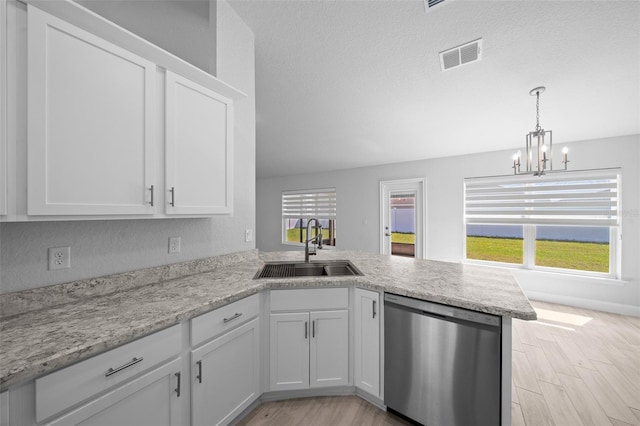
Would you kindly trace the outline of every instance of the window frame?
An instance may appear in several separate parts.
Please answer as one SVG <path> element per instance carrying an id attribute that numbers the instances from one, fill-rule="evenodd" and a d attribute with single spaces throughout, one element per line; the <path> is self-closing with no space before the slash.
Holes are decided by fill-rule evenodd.
<path id="1" fill-rule="evenodd" d="M 488 266 L 553 273 L 582 276 L 596 278 L 603 278 L 617 280 L 621 278 L 621 260 L 620 251 L 621 239 L 620 226 L 617 227 L 609 226 L 609 272 L 599 272 L 565 268 L 541 266 L 535 264 L 536 225 L 523 225 L 523 263 L 519 264 L 476 259 L 471 259 L 467 257 L 467 244 L 466 223 L 465 223 L 463 235 L 463 263 Z"/>
<path id="2" fill-rule="evenodd" d="M 286 221 L 293 218 L 291 217 L 285 217 L 283 210 L 284 195 L 307 194 L 332 193 L 337 194 L 336 188 L 320 188 L 296 190 L 286 190 L 281 192 L 281 244 L 286 246 L 301 247 L 305 246 L 305 242 L 292 242 L 287 240 L 287 230 Z M 318 216 L 304 216 L 297 217 L 297 220 L 307 220 L 313 217 L 315 217 L 321 220 L 333 220 L 335 225 L 337 217 L 337 199 L 336 201 L 336 206 L 331 216 L 318 215 Z M 323 247 L 331 250 L 336 248 L 336 246 L 328 245 L 323 245 Z"/>
<path id="3" fill-rule="evenodd" d="M 535 224 L 529 223 L 523 223 L 523 260 L 522 264 L 473 259 L 467 258 L 466 203 L 466 195 L 463 190 L 463 263 L 523 270 L 596 278 L 617 280 L 621 279 L 621 271 L 622 225 L 620 221 L 617 225 L 599 225 L 609 228 L 609 272 L 599 272 L 556 267 L 540 266 L 535 264 L 536 244 L 536 226 L 562 226 L 546 223 Z M 617 181 L 618 215 L 620 214 L 622 202 L 622 171 L 619 167 L 615 169 L 619 170 Z M 597 170 L 578 171 L 586 173 L 592 172 L 596 174 L 607 171 L 607 169 Z M 500 223 L 491 222 L 490 225 L 500 225 Z M 507 179 L 514 178 L 510 175 L 503 178 Z M 509 222 L 501 225 L 514 225 Z M 482 224 L 476 221 L 471 223 Z M 580 227 L 580 222 L 575 224 Z"/>

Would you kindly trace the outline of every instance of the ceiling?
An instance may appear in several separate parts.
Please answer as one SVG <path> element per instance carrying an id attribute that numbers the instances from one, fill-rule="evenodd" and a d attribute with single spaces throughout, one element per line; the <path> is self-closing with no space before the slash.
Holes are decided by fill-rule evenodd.
<path id="1" fill-rule="evenodd" d="M 541 96 L 540 126 L 554 131 L 554 145 L 564 142 L 640 133 L 640 1 L 541 1 L 449 0 L 426 13 L 422 0 L 351 1 L 341 0 L 230 0 L 231 5 L 254 32 L 256 47 L 257 169 L 258 178 L 307 173 L 507 149 L 522 149 L 525 134 L 535 128 L 535 98 L 529 96 L 529 90 L 542 84 L 548 89 Z M 482 37 L 483 43 L 482 60 L 443 72 L 440 67 L 439 52 Z"/>

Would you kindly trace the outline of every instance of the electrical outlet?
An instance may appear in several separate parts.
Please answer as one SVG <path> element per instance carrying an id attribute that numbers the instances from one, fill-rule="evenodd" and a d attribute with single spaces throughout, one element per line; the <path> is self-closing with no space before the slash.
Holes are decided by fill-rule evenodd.
<path id="1" fill-rule="evenodd" d="M 245 242 L 252 242 L 253 238 L 253 234 L 252 229 L 245 229 Z"/>
<path id="2" fill-rule="evenodd" d="M 54 270 L 65 269 L 70 268 L 70 247 L 69 246 L 65 247 L 48 248 L 48 270 Z"/>
<path id="3" fill-rule="evenodd" d="M 169 245 L 168 252 L 171 254 L 176 253 L 180 253 L 181 249 L 181 237 L 169 237 Z"/>

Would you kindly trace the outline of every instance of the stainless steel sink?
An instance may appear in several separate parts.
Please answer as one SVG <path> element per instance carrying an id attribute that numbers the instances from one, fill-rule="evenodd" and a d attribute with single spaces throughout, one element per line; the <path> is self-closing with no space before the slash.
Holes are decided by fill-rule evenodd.
<path id="1" fill-rule="evenodd" d="M 327 260 L 329 261 L 301 262 L 267 262 L 260 268 L 253 279 L 268 278 L 314 277 L 351 276 L 361 276 L 364 274 L 348 260 Z"/>

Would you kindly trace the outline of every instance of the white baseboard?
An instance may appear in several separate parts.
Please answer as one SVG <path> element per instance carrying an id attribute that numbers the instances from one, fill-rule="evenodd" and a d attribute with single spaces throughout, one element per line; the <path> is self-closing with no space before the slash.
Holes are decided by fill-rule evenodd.
<path id="1" fill-rule="evenodd" d="M 640 317 L 640 307 L 597 300 L 580 298 L 576 297 L 552 294 L 534 291 L 524 290 L 525 294 L 529 299 L 578 307 L 614 313 L 617 314 Z"/>
<path id="2" fill-rule="evenodd" d="M 370 403 L 375 406 L 384 411 L 386 411 L 386 405 L 385 405 L 383 400 L 364 391 L 359 388 L 355 388 L 355 394 L 362 399 Z"/>
<path id="3" fill-rule="evenodd" d="M 354 386 L 337 386 L 335 387 L 319 388 L 282 391 L 270 391 L 262 394 L 261 399 L 263 402 L 283 400 L 297 398 L 324 396 L 340 396 L 355 395 L 356 391 Z"/>

